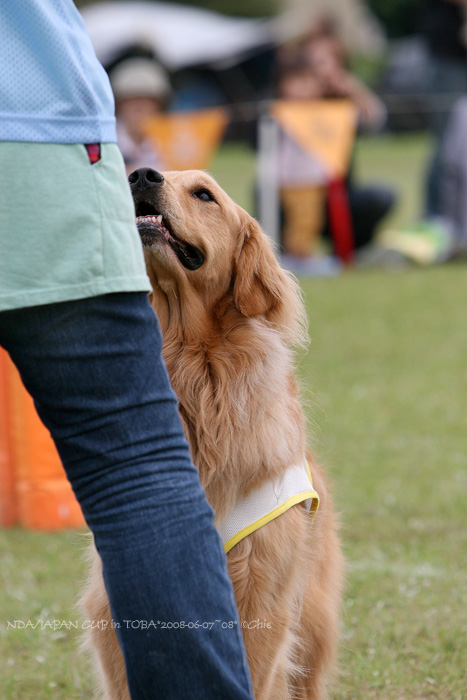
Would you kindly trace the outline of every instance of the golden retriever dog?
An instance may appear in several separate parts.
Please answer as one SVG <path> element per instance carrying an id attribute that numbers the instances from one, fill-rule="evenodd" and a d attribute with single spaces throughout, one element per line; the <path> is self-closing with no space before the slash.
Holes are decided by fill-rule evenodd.
<path id="1" fill-rule="evenodd" d="M 342 577 L 342 558 L 331 500 L 323 473 L 307 452 L 304 417 L 294 376 L 293 348 L 303 346 L 306 339 L 306 318 L 297 283 L 280 266 L 257 221 L 233 202 L 209 175 L 202 171 L 159 172 L 143 167 L 129 176 L 152 292 L 150 299 L 159 319 L 164 340 L 163 351 L 170 378 L 179 401 L 179 411 L 201 480 L 220 526 L 239 503 L 254 502 L 258 494 L 274 490 L 293 466 L 307 464 L 320 502 L 315 514 L 316 499 L 303 500 L 280 510 L 281 514 L 238 541 L 228 552 L 228 566 L 243 627 L 244 638 L 256 700 L 323 699 L 335 665 Z M 91 629 L 87 642 L 96 658 L 103 697 L 107 700 L 129 700 L 124 665 L 115 633 L 110 624 L 105 630 Z M 97 553 L 83 601 L 84 609 L 89 620 L 112 620 Z M 248 624 L 259 619 L 263 625 Z"/>

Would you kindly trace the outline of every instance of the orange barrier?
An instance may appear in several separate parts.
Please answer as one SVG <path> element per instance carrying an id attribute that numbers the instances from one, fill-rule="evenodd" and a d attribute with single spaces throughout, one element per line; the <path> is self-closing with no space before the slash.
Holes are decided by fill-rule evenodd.
<path id="1" fill-rule="evenodd" d="M 0 432 L 2 436 L 0 443 L 0 523 L 5 526 L 19 524 L 27 528 L 42 530 L 55 530 L 70 527 L 80 527 L 84 525 L 84 519 L 79 505 L 64 472 L 54 444 L 49 433 L 38 417 L 32 399 L 24 387 L 15 367 L 3 350 L 0 354 L 0 378 L 2 387 L 0 391 Z"/>
<path id="2" fill-rule="evenodd" d="M 16 523 L 18 519 L 14 469 L 12 454 L 11 437 L 10 412 L 8 400 L 7 383 L 9 357 L 0 347 L 0 525 L 7 527 Z"/>

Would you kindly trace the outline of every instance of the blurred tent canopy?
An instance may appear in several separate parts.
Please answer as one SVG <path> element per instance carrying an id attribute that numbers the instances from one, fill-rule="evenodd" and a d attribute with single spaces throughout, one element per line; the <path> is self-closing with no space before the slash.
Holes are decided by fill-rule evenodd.
<path id="1" fill-rule="evenodd" d="M 171 72 L 193 66 L 234 65 L 249 55 L 277 42 L 278 22 L 274 19 L 247 19 L 231 17 L 192 6 L 157 2 L 141 2 L 104 2 L 88 5 L 81 10 L 98 58 L 105 67 L 113 63 L 126 48 L 135 45 L 146 45 Z"/>
<path id="2" fill-rule="evenodd" d="M 94 3 L 84 6 L 81 11 L 98 57 L 105 67 L 113 63 L 126 48 L 132 45 L 147 45 L 164 65 L 172 72 L 193 66 L 224 67 L 238 64 L 247 57 L 301 36 L 306 32 L 317 13 L 333 13 L 338 23 L 346 20 L 350 13 L 343 12 L 346 6 L 354 8 L 354 31 L 347 27 L 346 36 L 354 36 L 350 50 L 369 51 L 380 49 L 384 46 L 384 35 L 376 21 L 358 0 L 322 1 L 290 3 L 290 9 L 268 18 L 242 18 L 229 16 L 190 5 L 142 0 L 134 2 L 127 0 Z"/>

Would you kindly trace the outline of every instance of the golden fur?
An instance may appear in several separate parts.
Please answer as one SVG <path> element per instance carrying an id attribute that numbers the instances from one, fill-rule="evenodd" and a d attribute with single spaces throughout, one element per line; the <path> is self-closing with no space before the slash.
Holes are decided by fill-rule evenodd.
<path id="1" fill-rule="evenodd" d="M 197 270 L 186 270 L 162 236 L 144 248 L 152 288 L 151 302 L 158 315 L 164 339 L 163 351 L 171 381 L 179 400 L 181 418 L 203 486 L 218 518 L 229 512 L 238 497 L 301 461 L 306 450 L 304 418 L 294 377 L 292 346 L 304 344 L 305 314 L 297 284 L 279 265 L 258 223 L 232 201 L 207 174 L 198 171 L 164 172 L 165 182 L 157 187 L 157 209 L 176 237 L 204 252 L 206 262 Z M 271 628 L 243 629 L 256 700 L 323 699 L 335 663 L 342 574 L 342 560 L 330 496 L 322 472 L 309 456 L 314 486 L 320 496 L 320 506 L 312 525 L 304 505 L 297 505 L 235 546 L 227 557 L 241 620 L 270 620 Z M 129 700 L 123 662 L 113 629 L 90 631 L 88 642 L 96 655 L 103 695 L 108 700 Z M 111 619 L 97 553 L 83 602 L 88 619 Z M 204 202 L 198 193 L 207 190 L 214 198 Z"/>

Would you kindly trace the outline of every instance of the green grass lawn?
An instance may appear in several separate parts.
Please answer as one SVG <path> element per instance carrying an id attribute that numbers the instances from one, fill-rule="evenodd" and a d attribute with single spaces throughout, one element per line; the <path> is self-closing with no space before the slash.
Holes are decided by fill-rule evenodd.
<path id="1" fill-rule="evenodd" d="M 333 482 L 347 564 L 346 585 L 342 619 L 341 672 L 332 699 L 416 700 L 425 698 L 467 700 L 467 364 L 467 329 L 466 325 L 467 271 L 461 264 L 425 270 L 383 271 L 356 270 L 331 280 L 303 280 L 312 342 L 299 363 L 313 449 L 326 467 Z M 53 621 L 79 621 L 75 605 L 83 575 L 83 534 L 72 532 L 46 534 L 17 530 L 0 530 L 0 700 L 89 700 L 93 685 L 87 661 L 78 653 L 79 629 L 53 629 Z M 400 182 L 403 195 L 396 216 L 401 223 L 417 216 L 420 194 L 413 181 L 419 181 L 428 147 L 426 138 L 396 137 L 359 143 L 356 163 L 361 180 Z M 249 150 L 227 146 L 212 167 L 219 181 L 248 209 L 255 170 Z M 50 621 L 44 629 L 8 629 L 8 621 Z"/>
<path id="2" fill-rule="evenodd" d="M 437 269 L 393 274 L 367 273 L 351 274 L 335 281 L 308 281 L 304 284 L 310 320 L 311 347 L 301 366 L 305 384 L 312 391 L 310 421 L 315 448 L 333 477 L 335 496 L 341 516 L 347 571 L 341 662 L 343 674 L 335 698 L 411 699 L 426 698 L 458 699 L 467 697 L 467 423 L 467 334 L 463 296 L 467 291 L 467 275 L 464 267 L 445 267 Z"/>

